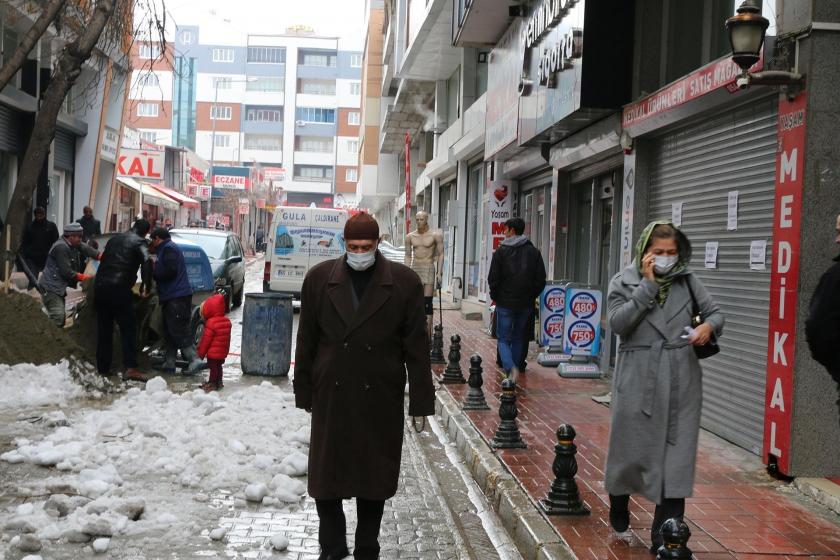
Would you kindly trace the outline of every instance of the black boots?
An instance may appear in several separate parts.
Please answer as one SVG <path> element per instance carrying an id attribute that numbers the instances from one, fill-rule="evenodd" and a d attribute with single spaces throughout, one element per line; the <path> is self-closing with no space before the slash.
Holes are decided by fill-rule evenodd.
<path id="1" fill-rule="evenodd" d="M 617 533 L 622 533 L 628 530 L 630 518 L 629 513 L 629 495 L 616 496 L 609 494 L 610 505 L 609 520 L 612 527 Z"/>

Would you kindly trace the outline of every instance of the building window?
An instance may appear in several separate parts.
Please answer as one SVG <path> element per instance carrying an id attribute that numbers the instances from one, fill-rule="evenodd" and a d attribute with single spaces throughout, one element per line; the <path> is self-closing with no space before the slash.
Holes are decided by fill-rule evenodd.
<path id="1" fill-rule="evenodd" d="M 355 168 L 349 168 L 345 170 L 345 181 L 350 182 L 358 182 L 358 170 Z"/>
<path id="2" fill-rule="evenodd" d="M 285 48 L 281 47 L 248 47 L 247 54 L 247 63 L 254 63 L 285 64 Z"/>
<path id="3" fill-rule="evenodd" d="M 246 121 L 257 122 L 282 122 L 282 108 L 268 107 L 249 107 L 246 112 Z"/>
<path id="4" fill-rule="evenodd" d="M 296 120 L 315 123 L 326 123 L 335 124 L 335 109 L 298 107 L 296 113 Z"/>
<path id="5" fill-rule="evenodd" d="M 144 73 L 137 76 L 137 87 L 143 88 L 144 87 L 160 87 L 159 79 L 157 75 L 153 73 Z"/>
<path id="6" fill-rule="evenodd" d="M 348 112 L 348 125 L 360 125 L 360 112 L 355 111 L 352 111 Z"/>
<path id="7" fill-rule="evenodd" d="M 220 148 L 229 148 L 231 144 L 231 135 L 223 134 L 216 134 L 214 143 L 215 147 Z"/>
<path id="8" fill-rule="evenodd" d="M 192 32 L 188 31 L 183 31 L 181 34 L 181 43 L 185 45 L 189 45 L 192 44 L 193 39 Z"/>
<path id="9" fill-rule="evenodd" d="M 272 135 L 250 134 L 244 134 L 244 148 L 252 150 L 273 151 L 281 151 L 283 141 L 282 136 Z"/>
<path id="10" fill-rule="evenodd" d="M 359 150 L 359 141 L 357 140 L 347 140 L 347 151 L 352 154 L 358 154 Z"/>
<path id="11" fill-rule="evenodd" d="M 318 182 L 331 181 L 333 177 L 333 168 L 328 166 L 298 165 L 294 165 L 294 179 L 300 181 L 309 181 Z"/>
<path id="12" fill-rule="evenodd" d="M 212 51 L 212 61 L 219 63 L 230 63 L 234 62 L 234 49 L 224 48 L 214 48 Z"/>
<path id="13" fill-rule="evenodd" d="M 350 60 L 350 66 L 354 68 L 361 68 L 362 66 L 363 58 L 362 54 L 352 54 Z"/>
<path id="14" fill-rule="evenodd" d="M 232 107 L 228 106 L 211 106 L 211 120 L 232 120 Z"/>
<path id="15" fill-rule="evenodd" d="M 214 89 L 223 90 L 230 90 L 232 87 L 232 78 L 228 77 L 212 77 L 212 84 Z"/>
<path id="16" fill-rule="evenodd" d="M 246 91 L 281 93 L 285 90 L 285 82 L 283 77 L 257 77 L 253 78 L 249 77 L 246 83 Z"/>
<path id="17" fill-rule="evenodd" d="M 156 103 L 138 103 L 137 116 L 140 117 L 158 117 L 159 113 L 159 105 Z"/>
<path id="18" fill-rule="evenodd" d="M 139 50 L 139 57 L 142 59 L 150 59 L 155 60 L 160 57 L 161 50 L 159 44 L 153 43 L 141 43 Z"/>
<path id="19" fill-rule="evenodd" d="M 336 86 L 335 81 L 326 80 L 304 79 L 300 79 L 298 82 L 298 93 L 304 94 L 323 95 L 335 95 L 336 91 Z"/>
<path id="20" fill-rule="evenodd" d="M 355 81 L 350 83 L 350 91 L 351 95 L 360 95 L 361 93 L 361 82 Z"/>
<path id="21" fill-rule="evenodd" d="M 335 53 L 315 52 L 299 51 L 299 64 L 303 66 L 330 67 L 336 67 L 337 58 Z"/>
<path id="22" fill-rule="evenodd" d="M 139 134 L 140 139 L 141 139 L 154 144 L 157 143 L 157 132 L 153 131 L 140 131 Z"/>
<path id="23" fill-rule="evenodd" d="M 296 150 L 303 152 L 332 153 L 333 149 L 333 138 L 323 137 L 299 136 L 296 139 Z"/>

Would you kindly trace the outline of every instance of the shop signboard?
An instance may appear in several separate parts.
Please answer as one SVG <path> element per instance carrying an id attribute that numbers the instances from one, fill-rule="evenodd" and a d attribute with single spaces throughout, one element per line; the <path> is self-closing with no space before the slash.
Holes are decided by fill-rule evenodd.
<path id="1" fill-rule="evenodd" d="M 165 157 L 165 151 L 136 150 L 132 149 L 121 149 L 118 159 L 117 166 L 117 175 L 123 177 L 131 177 L 139 179 L 147 179 L 160 180 L 164 171 Z"/>
<path id="2" fill-rule="evenodd" d="M 794 367 L 798 295 L 801 218 L 805 166 L 804 158 L 806 146 L 806 116 L 807 94 L 803 91 L 792 101 L 780 95 L 774 220 L 773 224 L 767 364 L 764 437 L 762 458 L 766 462 L 775 461 L 780 473 L 790 474 L 791 427 L 793 403 Z"/>
<path id="3" fill-rule="evenodd" d="M 277 181 L 284 181 L 286 177 L 286 172 L 285 168 L 279 167 L 264 167 L 263 172 L 264 180 L 268 182 Z"/>
<path id="4" fill-rule="evenodd" d="M 600 330 L 602 295 L 600 290 L 573 287 L 569 286 L 566 291 L 564 318 L 563 341 L 564 352 L 573 356 L 581 357 L 595 357 L 599 354 L 600 340 Z"/>
<path id="5" fill-rule="evenodd" d="M 489 55 L 486 106 L 485 157 L 488 159 L 518 139 L 519 101 L 518 85 L 521 77 L 524 46 L 522 39 L 523 22 L 517 17 Z"/>
<path id="6" fill-rule="evenodd" d="M 104 128 L 101 146 L 100 149 L 100 157 L 110 162 L 115 163 L 116 161 L 119 142 L 119 132 L 116 130 L 106 125 Z"/>
<path id="7" fill-rule="evenodd" d="M 512 204 L 514 186 L 513 181 L 507 180 L 500 180 L 498 181 L 488 181 L 489 195 L 487 220 L 489 231 L 489 235 L 487 235 L 487 255 L 491 256 L 504 239 L 505 222 L 513 216 L 513 211 Z"/>
<path id="8" fill-rule="evenodd" d="M 240 198 L 238 206 L 238 213 L 241 215 L 245 215 L 249 214 L 250 207 L 249 198 Z"/>
<path id="9" fill-rule="evenodd" d="M 214 188 L 219 188 L 237 190 L 245 190 L 250 189 L 251 183 L 251 168 L 247 167 L 221 166 L 215 166 L 212 170 Z"/>

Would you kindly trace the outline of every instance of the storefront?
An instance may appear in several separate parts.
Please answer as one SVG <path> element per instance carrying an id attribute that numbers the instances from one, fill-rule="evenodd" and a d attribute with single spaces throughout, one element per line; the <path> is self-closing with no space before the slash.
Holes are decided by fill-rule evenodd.
<path id="1" fill-rule="evenodd" d="M 443 234 L 444 254 L 445 255 L 442 276 L 442 289 L 445 291 L 451 291 L 453 273 L 452 266 L 455 256 L 454 245 L 455 233 L 457 229 L 457 203 L 455 202 L 454 197 L 457 191 L 453 178 L 447 179 L 446 183 L 442 182 L 439 191 L 439 207 L 438 211 L 439 221 L 439 227 Z M 453 209 L 456 213 L 453 216 Z"/>
<path id="2" fill-rule="evenodd" d="M 168 221 L 174 224 L 177 212 L 180 206 L 178 201 L 169 197 L 149 184 L 141 183 L 142 217 L 148 220 L 153 227 L 161 227 Z"/>
<path id="3" fill-rule="evenodd" d="M 72 133 L 59 128 L 56 132 L 53 145 L 53 169 L 50 176 L 49 185 L 49 197 L 46 209 L 48 220 L 52 221 L 60 228 L 69 223 L 80 216 L 73 216 L 74 196 L 74 175 L 76 155 L 76 136 Z"/>
<path id="4" fill-rule="evenodd" d="M 484 179 L 484 165 L 483 160 L 474 160 L 468 164 L 466 227 L 463 233 L 465 237 L 465 256 L 464 279 L 466 288 L 464 297 L 475 301 L 486 301 L 487 297 L 485 262 L 486 250 L 486 235 L 484 231 L 484 226 L 487 222 L 487 192 Z"/>
<path id="5" fill-rule="evenodd" d="M 130 228 L 134 221 L 140 215 L 140 199 L 142 187 L 137 181 L 129 178 L 117 178 L 116 182 L 118 193 L 117 200 L 112 209 L 110 220 L 110 226 L 107 231 L 124 232 Z"/>
<path id="6" fill-rule="evenodd" d="M 179 208 L 172 222 L 173 226 L 178 227 L 187 227 L 191 222 L 200 220 L 200 203 L 184 194 L 159 184 L 152 184 L 153 187 L 167 197 L 176 201 L 179 203 Z"/>

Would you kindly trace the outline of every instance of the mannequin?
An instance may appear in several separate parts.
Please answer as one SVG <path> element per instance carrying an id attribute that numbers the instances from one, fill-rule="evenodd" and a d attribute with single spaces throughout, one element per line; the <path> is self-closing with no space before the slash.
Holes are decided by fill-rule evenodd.
<path id="1" fill-rule="evenodd" d="M 443 242 L 443 233 L 439 230 L 431 230 L 428 223 L 429 217 L 425 211 L 419 211 L 415 217 L 417 228 L 406 236 L 406 264 L 412 268 L 420 277 L 424 287 L 425 305 L 427 320 L 427 332 L 430 337 L 432 332 L 434 307 L 433 300 L 435 290 L 441 281 L 444 257 Z"/>

